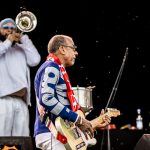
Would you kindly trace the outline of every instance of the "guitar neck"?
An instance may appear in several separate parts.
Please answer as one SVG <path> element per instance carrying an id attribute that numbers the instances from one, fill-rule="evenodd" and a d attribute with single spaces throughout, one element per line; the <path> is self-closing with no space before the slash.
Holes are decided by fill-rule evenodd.
<path id="1" fill-rule="evenodd" d="M 119 111 L 115 109 L 109 109 L 109 111 L 102 115 L 101 115 L 98 117 L 90 121 L 90 123 L 91 123 L 93 128 L 97 128 L 95 127 L 99 126 L 99 124 L 103 123 L 103 118 L 107 115 L 110 117 L 118 117 L 116 116 L 120 115 L 120 111 Z M 82 117 L 85 118 L 83 114 L 83 112 L 79 111 L 76 112 Z"/>
<path id="2" fill-rule="evenodd" d="M 99 125 L 97 124 L 101 124 L 103 121 L 102 117 L 107 114 L 107 113 L 94 119 L 89 122 L 92 124 L 92 128 L 95 128 Z"/>

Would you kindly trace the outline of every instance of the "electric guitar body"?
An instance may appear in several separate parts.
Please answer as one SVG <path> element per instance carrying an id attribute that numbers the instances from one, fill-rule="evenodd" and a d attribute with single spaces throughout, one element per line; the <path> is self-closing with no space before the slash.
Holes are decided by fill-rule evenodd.
<path id="1" fill-rule="evenodd" d="M 61 117 L 57 117 L 55 123 L 55 125 L 58 131 L 67 138 L 67 143 L 65 145 L 66 149 L 69 150 L 86 150 L 88 146 L 89 147 L 95 145 L 97 142 L 95 138 L 90 138 L 88 135 L 88 139 L 86 139 L 84 134 L 83 133 L 74 123 L 65 121 Z M 102 123 L 103 119 L 101 118 L 104 116 L 102 115 L 90 121 L 92 125 L 93 128 L 95 128 L 99 125 L 98 124 Z M 108 116 L 113 117 L 115 117 L 119 115 L 120 115 L 120 111 L 117 110 L 112 108 L 109 108 L 109 111 L 103 115 L 110 115 Z M 77 112 L 82 118 L 86 118 L 85 117 L 82 111 L 78 110 Z"/>

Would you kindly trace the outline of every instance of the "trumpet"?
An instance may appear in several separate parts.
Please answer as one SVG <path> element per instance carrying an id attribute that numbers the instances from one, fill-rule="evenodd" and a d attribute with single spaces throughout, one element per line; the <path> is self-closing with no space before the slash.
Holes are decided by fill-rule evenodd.
<path id="1" fill-rule="evenodd" d="M 16 17 L 15 22 L 18 29 L 22 32 L 30 32 L 35 29 L 35 28 L 37 25 L 37 18 L 36 17 L 32 12 L 28 11 L 21 11 Z"/>

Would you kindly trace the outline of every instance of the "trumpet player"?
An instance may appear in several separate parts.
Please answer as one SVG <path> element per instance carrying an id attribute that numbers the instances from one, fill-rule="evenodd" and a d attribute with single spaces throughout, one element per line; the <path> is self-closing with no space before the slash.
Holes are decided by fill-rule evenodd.
<path id="1" fill-rule="evenodd" d="M 27 107 L 31 105 L 30 96 L 30 67 L 33 67 L 38 65 L 41 59 L 41 57 L 38 51 L 31 40 L 27 34 L 20 33 L 17 31 L 17 27 L 15 21 L 11 18 L 6 18 L 0 22 L 0 119 L 1 123 L 0 128 L 0 136 L 28 136 L 30 135 L 29 124 L 29 111 Z"/>

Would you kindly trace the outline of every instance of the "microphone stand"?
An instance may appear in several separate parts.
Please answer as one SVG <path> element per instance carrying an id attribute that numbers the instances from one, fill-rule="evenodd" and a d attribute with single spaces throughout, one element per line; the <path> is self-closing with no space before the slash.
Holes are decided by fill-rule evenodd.
<path id="1" fill-rule="evenodd" d="M 125 54 L 123 60 L 123 61 L 118 74 L 115 82 L 113 87 L 109 98 L 105 108 L 105 112 L 107 111 L 107 107 L 108 109 L 111 105 L 115 97 L 115 95 L 117 91 L 121 77 L 124 67 L 125 63 L 128 53 L 128 48 L 126 48 Z M 107 150 L 111 150 L 110 136 L 110 132 L 107 126 Z M 102 146 L 103 142 L 104 134 L 103 135 L 101 145 L 101 150 L 102 150 Z"/>

